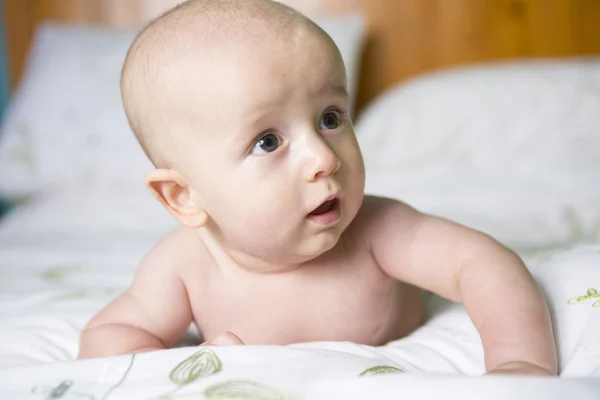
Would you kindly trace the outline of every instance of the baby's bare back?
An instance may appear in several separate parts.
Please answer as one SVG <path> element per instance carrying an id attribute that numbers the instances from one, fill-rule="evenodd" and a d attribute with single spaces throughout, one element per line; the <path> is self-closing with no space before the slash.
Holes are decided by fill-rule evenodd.
<path id="1" fill-rule="evenodd" d="M 233 332 L 246 344 L 285 344 L 312 341 L 348 341 L 372 345 L 380 345 L 408 334 L 418 327 L 423 319 L 423 308 L 420 290 L 390 278 L 380 269 L 360 233 L 366 231 L 360 213 L 356 221 L 348 229 L 334 248 L 326 254 L 291 272 L 267 274 L 255 274 L 242 271 L 223 270 L 198 239 L 197 231 L 183 229 L 172 238 L 181 244 L 179 259 L 180 273 L 188 294 L 194 321 L 207 341 L 225 331 Z M 195 242 L 199 247 L 194 248 L 189 245 Z M 366 201 L 364 207 L 369 207 L 370 202 Z"/>

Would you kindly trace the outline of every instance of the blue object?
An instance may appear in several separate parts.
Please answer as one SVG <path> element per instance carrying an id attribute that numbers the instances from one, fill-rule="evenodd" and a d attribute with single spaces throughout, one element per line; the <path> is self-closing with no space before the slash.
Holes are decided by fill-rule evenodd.
<path id="1" fill-rule="evenodd" d="M 4 13 L 3 6 L 3 2 L 0 2 L 0 121 L 3 117 L 5 108 L 8 101 L 9 92 L 7 58 L 6 54 L 5 31 L 5 27 L 3 13 Z M 0 200 L 0 217 L 4 215 L 11 207 L 11 203 Z"/>

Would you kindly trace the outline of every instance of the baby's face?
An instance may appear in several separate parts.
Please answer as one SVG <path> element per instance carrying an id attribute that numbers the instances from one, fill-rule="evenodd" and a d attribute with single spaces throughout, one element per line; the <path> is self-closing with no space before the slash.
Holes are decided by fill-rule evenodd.
<path id="1" fill-rule="evenodd" d="M 209 73 L 198 80 L 190 75 L 189 98 L 184 117 L 187 131 L 191 132 L 180 147 L 180 171 L 188 181 L 196 201 L 200 202 L 210 217 L 208 225 L 222 245 L 234 251 L 279 265 L 305 262 L 332 248 L 358 212 L 362 202 L 365 176 L 363 162 L 349 114 L 349 105 L 344 67 L 339 55 L 327 41 L 303 30 L 284 40 L 265 41 L 252 40 L 211 55 L 222 59 L 200 69 Z"/>

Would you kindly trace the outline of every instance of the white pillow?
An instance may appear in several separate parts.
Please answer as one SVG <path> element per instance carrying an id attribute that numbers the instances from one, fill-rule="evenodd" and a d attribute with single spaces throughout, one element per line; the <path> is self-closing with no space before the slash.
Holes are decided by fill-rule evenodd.
<path id="1" fill-rule="evenodd" d="M 382 95 L 360 116 L 356 128 L 367 166 L 367 191 L 399 198 L 425 211 L 447 217 L 485 231 L 519 251 L 527 253 L 583 241 L 600 241 L 600 58 L 562 61 L 524 61 L 476 66 L 430 74 L 393 88 Z"/>
<path id="2" fill-rule="evenodd" d="M 128 48 L 138 29 L 116 29 L 65 25 L 46 23 L 37 31 L 22 80 L 7 110 L 0 137 L 0 197 L 12 199 L 31 195 L 45 189 L 55 189 L 78 185 L 86 187 L 106 186 L 115 187 L 141 183 L 151 166 L 131 132 L 122 108 L 119 87 L 120 71 Z M 358 82 L 359 68 L 365 31 L 365 22 L 361 14 L 353 13 L 321 19 L 316 21 L 331 36 L 338 46 L 347 68 L 350 94 L 354 100 Z"/>
<path id="3" fill-rule="evenodd" d="M 123 183 L 129 180 L 140 180 L 151 167 L 130 130 L 121 104 L 119 86 L 120 71 L 128 48 L 135 35 L 135 30 L 116 30 L 46 23 L 37 31 L 20 84 L 9 105 L 0 138 L 0 194 L 5 197 L 16 198 L 59 186 L 87 185 L 91 186 L 108 182 Z"/>

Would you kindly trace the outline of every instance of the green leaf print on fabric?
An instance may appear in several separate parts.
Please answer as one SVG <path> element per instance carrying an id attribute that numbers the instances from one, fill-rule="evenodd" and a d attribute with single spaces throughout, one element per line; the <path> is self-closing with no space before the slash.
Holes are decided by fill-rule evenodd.
<path id="1" fill-rule="evenodd" d="M 221 371 L 222 367 L 220 360 L 212 350 L 208 349 L 204 349 L 195 353 L 183 361 L 174 368 L 169 375 L 169 379 L 174 383 L 181 386 L 186 385 L 198 379 L 210 376 L 218 373 Z"/>
<path id="2" fill-rule="evenodd" d="M 104 289 L 100 290 L 88 290 L 90 291 L 82 290 L 75 290 L 61 294 L 56 295 L 51 297 L 46 301 L 50 302 L 56 302 L 63 301 L 80 299 L 85 298 L 98 297 L 113 296 L 119 292 L 115 289 Z"/>
<path id="3" fill-rule="evenodd" d="M 69 399 L 90 400 L 97 400 L 93 395 L 87 393 L 75 391 L 70 390 L 74 384 L 74 382 L 70 380 L 65 380 L 60 382 L 57 386 L 53 387 L 49 386 L 36 386 L 31 389 L 31 394 L 36 395 L 44 396 L 44 400 L 55 400 L 61 399 L 65 400 Z"/>
<path id="4" fill-rule="evenodd" d="M 375 366 L 368 369 L 362 372 L 359 376 L 368 376 L 379 375 L 404 372 L 400 369 L 392 366 L 381 365 L 379 366 Z"/>
<path id="5" fill-rule="evenodd" d="M 577 296 L 572 298 L 568 300 L 568 304 L 576 304 L 592 299 L 599 299 L 594 302 L 593 302 L 591 306 L 595 308 L 600 308 L 600 294 L 596 289 L 592 288 L 588 288 L 586 294 L 587 295 Z"/>
<path id="6" fill-rule="evenodd" d="M 221 362 L 217 355 L 210 349 L 203 349 L 198 351 L 181 362 L 170 372 L 169 379 L 178 386 L 167 394 L 160 397 L 162 399 L 174 399 L 179 397 L 173 397 L 174 394 L 185 386 L 194 382 L 199 379 L 208 377 L 216 374 L 220 372 L 222 368 Z"/>
<path id="7" fill-rule="evenodd" d="M 35 395 L 45 395 L 44 400 L 52 400 L 56 399 L 67 400 L 75 399 L 82 400 L 97 400 L 95 396 L 91 394 L 74 390 L 70 390 L 75 384 L 75 382 L 71 380 L 63 380 L 56 387 L 42 386 L 35 386 L 31 389 L 31 393 Z M 131 356 L 129 365 L 126 370 L 121 379 L 108 389 L 104 395 L 99 400 L 108 400 L 111 394 L 119 388 L 123 383 L 125 381 L 131 370 L 135 360 L 136 354 L 132 354 Z"/>
<path id="8" fill-rule="evenodd" d="M 205 390 L 204 395 L 208 400 L 293 400 L 294 398 L 280 392 L 271 388 L 257 383 L 246 381 L 230 381 L 212 386 Z"/>
<path id="9" fill-rule="evenodd" d="M 45 281 L 55 283 L 57 283 L 63 280 L 69 275 L 81 269 L 81 265 L 58 265 L 50 268 L 45 271 L 41 274 L 41 278 Z"/>

